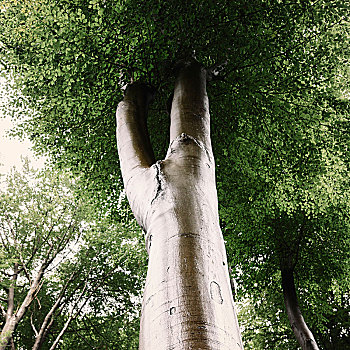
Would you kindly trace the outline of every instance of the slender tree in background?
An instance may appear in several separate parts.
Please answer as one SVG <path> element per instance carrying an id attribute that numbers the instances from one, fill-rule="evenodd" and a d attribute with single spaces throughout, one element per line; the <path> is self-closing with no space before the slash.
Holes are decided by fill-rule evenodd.
<path id="1" fill-rule="evenodd" d="M 117 140 L 123 178 L 127 194 L 133 211 L 146 236 L 146 242 L 149 254 L 149 264 L 142 308 L 140 338 L 140 349 L 243 349 L 229 280 L 226 254 L 218 216 L 218 208 L 215 180 L 215 167 L 210 138 L 210 124 L 208 99 L 206 91 L 207 71 L 196 62 L 184 61 L 177 67 L 178 71 L 171 108 L 170 144 L 166 159 L 156 162 L 151 147 L 146 124 L 148 105 L 152 97 L 152 93 L 147 85 L 135 83 L 127 87 L 124 99 L 118 106 L 117 115 Z"/>

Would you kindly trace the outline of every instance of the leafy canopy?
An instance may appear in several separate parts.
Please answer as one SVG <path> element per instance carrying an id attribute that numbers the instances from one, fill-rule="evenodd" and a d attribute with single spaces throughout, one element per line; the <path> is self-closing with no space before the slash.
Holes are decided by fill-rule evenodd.
<path id="1" fill-rule="evenodd" d="M 23 123 L 23 129 L 35 143 L 38 151 L 49 153 L 54 161 L 82 176 L 87 194 L 92 192 L 101 205 L 118 220 L 128 220 L 130 216 L 127 210 L 120 211 L 119 193 L 122 186 L 117 161 L 114 114 L 117 104 L 122 98 L 120 87 L 131 80 L 143 80 L 157 87 L 158 94 L 150 112 L 149 125 L 152 140 L 158 157 L 164 156 L 167 145 L 168 119 L 165 112 L 165 102 L 172 90 L 172 64 L 184 56 L 195 54 L 198 60 L 220 74 L 208 86 L 212 118 L 212 136 L 217 165 L 217 175 L 221 222 L 235 275 L 241 286 L 240 296 L 248 293 L 254 302 L 262 287 L 271 292 L 281 278 L 275 274 L 282 263 L 291 263 L 298 274 L 304 305 L 313 308 L 325 307 L 336 284 L 341 286 L 336 300 L 345 288 L 341 277 L 345 274 L 340 262 L 348 259 L 349 227 L 349 85 L 348 48 L 350 11 L 343 1 L 333 0 L 284 2 L 279 0 L 227 1 L 214 2 L 202 1 L 122 1 L 82 0 L 54 2 L 50 0 L 24 1 L 6 0 L 0 15 L 3 29 L 0 35 L 2 61 L 21 94 L 21 99 L 14 98 L 18 108 L 23 102 L 32 112 L 31 117 Z M 329 311 L 329 319 L 314 324 L 320 330 L 336 314 Z M 19 118 L 22 111 L 15 108 L 14 112 Z M 306 291 L 312 291 L 308 298 Z"/>

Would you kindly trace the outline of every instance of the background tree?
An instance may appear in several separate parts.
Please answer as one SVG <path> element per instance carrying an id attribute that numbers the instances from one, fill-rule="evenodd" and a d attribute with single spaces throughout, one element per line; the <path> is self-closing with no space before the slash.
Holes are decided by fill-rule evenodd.
<path id="1" fill-rule="evenodd" d="M 4 314 L 1 336 L 1 349 L 5 349 L 16 327 L 23 317 L 28 308 L 37 296 L 40 289 L 45 275 L 49 274 L 57 260 L 61 259 L 61 254 L 67 254 L 71 245 L 77 244 L 83 228 L 82 218 L 83 212 L 83 206 L 75 200 L 69 189 L 69 183 L 61 176 L 47 174 L 40 182 L 40 177 L 33 172 L 26 162 L 23 175 L 15 171 L 8 177 L 6 190 L 1 192 L 1 211 L 0 215 L 2 252 L 5 256 L 6 263 L 1 272 L 4 278 L 2 285 L 2 298 L 7 300 L 7 307 L 3 306 Z"/>
<path id="2" fill-rule="evenodd" d="M 31 329 L 29 320 L 23 322 L 22 327 L 18 331 L 16 341 L 20 344 L 33 344 L 31 348 L 49 349 L 60 348 L 69 349 L 74 345 L 80 349 L 89 349 L 93 347 L 112 347 L 123 349 L 137 349 L 138 339 L 139 308 L 141 288 L 143 281 L 145 264 L 140 244 L 135 240 L 133 231 L 126 232 L 121 226 L 108 225 L 106 221 L 98 223 L 84 238 L 84 242 L 75 255 L 70 261 L 63 264 L 54 278 L 48 280 L 45 284 L 46 289 L 39 295 L 41 301 L 46 299 L 48 295 L 54 296 L 53 301 L 42 302 L 39 311 L 37 305 L 33 305 L 33 325 Z M 33 328 L 44 331 L 45 337 L 39 344 L 39 337 L 35 335 Z M 62 294 L 61 284 L 67 284 L 67 290 Z M 64 295 L 57 306 L 57 295 Z M 23 340 L 23 329 L 27 329 L 27 335 Z M 49 308 L 49 312 L 44 312 L 43 307 Z"/>
<path id="3" fill-rule="evenodd" d="M 74 345 L 81 349 L 89 349 L 93 347 L 126 349 L 138 349 L 139 313 L 142 289 L 147 265 L 146 256 L 141 243 L 135 236 L 141 237 L 140 232 L 131 227 L 127 228 L 112 224 L 105 219 L 87 238 L 83 248 L 79 252 L 77 259 L 78 265 L 90 271 L 90 278 L 81 280 L 88 283 L 87 292 L 91 294 L 88 303 L 81 313 L 72 321 L 63 338 L 60 348 L 69 349 Z M 76 288 L 77 284 L 72 284 L 70 292 Z M 52 338 L 56 335 L 53 329 Z M 65 308 L 68 312 L 69 305 Z"/>
<path id="4" fill-rule="evenodd" d="M 330 234 L 325 222 L 332 221 L 332 227 L 338 227 L 339 239 L 331 243 L 338 255 L 338 242 L 346 241 L 346 196 L 340 197 L 347 185 L 344 176 L 348 170 L 348 72 L 346 64 L 348 57 L 347 41 L 349 9 L 340 1 L 299 1 L 292 3 L 273 1 L 243 1 L 211 3 L 199 1 L 189 2 L 172 1 L 171 5 L 157 2 L 117 1 L 104 2 L 93 0 L 55 3 L 50 1 L 4 2 L 1 18 L 4 27 L 1 36 L 3 59 L 9 72 L 15 76 L 15 84 L 22 93 L 22 100 L 36 113 L 23 127 L 42 152 L 49 152 L 56 162 L 85 177 L 86 191 L 91 191 L 100 204 L 118 220 L 125 220 L 117 211 L 120 183 L 114 136 L 114 111 L 122 96 L 116 87 L 131 80 L 142 79 L 158 87 L 158 95 L 150 111 L 149 126 L 157 158 L 163 158 L 168 142 L 162 130 L 168 129 L 168 121 L 161 112 L 170 93 L 172 82 L 169 72 L 172 63 L 194 51 L 199 61 L 221 73 L 208 89 L 211 105 L 214 152 L 218 168 L 217 175 L 222 222 L 236 277 L 246 291 L 254 292 L 254 280 L 266 280 L 271 286 L 282 280 L 276 274 L 286 255 L 291 257 L 300 278 L 318 283 L 323 276 L 318 259 L 311 259 L 316 247 L 329 258 L 325 245 L 321 244 L 323 237 Z M 303 315 L 308 322 L 318 315 L 316 308 L 319 298 L 315 294 L 315 303 L 307 304 L 314 316 Z M 331 262 L 327 268 L 337 282 L 343 279 Z M 268 265 L 261 262 L 265 256 L 271 257 Z M 242 264 L 243 274 L 239 274 L 238 264 Z M 304 222 L 306 230 L 297 231 Z M 284 228 L 276 237 L 277 228 Z M 338 213 L 345 218 L 343 225 Z M 277 242 L 287 242 L 283 247 Z M 347 250 L 345 243 L 341 248 Z"/>
<path id="5" fill-rule="evenodd" d="M 1 308 L 3 312 L 1 345 L 4 349 L 10 339 L 12 347 L 23 345 L 27 348 L 38 349 L 55 349 L 57 345 L 69 347 L 70 341 L 79 337 L 89 344 L 93 335 L 93 344 L 111 344 L 118 342 L 121 348 L 129 349 L 136 348 L 138 331 L 134 332 L 134 323 L 138 316 L 137 308 L 142 280 L 143 258 L 133 229 L 126 232 L 119 226 L 113 225 L 106 219 L 98 219 L 96 213 L 92 222 L 92 207 L 87 207 L 82 195 L 78 200 L 75 192 L 74 182 L 68 177 L 51 170 L 42 173 L 34 172 L 26 162 L 22 174 L 14 170 L 7 178 L 6 187 L 1 193 L 1 275 Z M 110 316 L 113 315 L 114 332 L 104 335 L 111 326 Z M 65 336 L 74 330 L 74 335 Z M 84 325 L 89 320 L 88 326 Z"/>

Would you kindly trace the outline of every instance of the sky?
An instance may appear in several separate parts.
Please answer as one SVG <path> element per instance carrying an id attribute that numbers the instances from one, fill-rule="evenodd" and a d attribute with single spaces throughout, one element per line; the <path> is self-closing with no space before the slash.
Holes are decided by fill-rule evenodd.
<path id="1" fill-rule="evenodd" d="M 37 159 L 31 150 L 32 145 L 30 141 L 26 139 L 21 140 L 17 138 L 9 138 L 8 131 L 12 129 L 14 125 L 9 117 L 4 116 L 0 109 L 0 173 L 4 174 L 8 173 L 10 169 L 14 166 L 19 170 L 21 167 L 21 156 L 28 157 L 31 161 L 32 166 L 36 168 L 43 167 L 44 163 L 44 158 Z M 0 94 L 1 104 L 6 103 L 6 97 L 2 92 L 4 87 L 7 83 L 4 78 L 0 77 Z"/>

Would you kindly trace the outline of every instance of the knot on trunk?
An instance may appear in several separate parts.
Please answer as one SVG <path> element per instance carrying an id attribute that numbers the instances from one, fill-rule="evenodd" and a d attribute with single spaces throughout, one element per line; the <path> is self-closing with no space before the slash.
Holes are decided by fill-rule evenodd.
<path id="1" fill-rule="evenodd" d="M 207 157 L 207 161 L 211 164 L 213 163 L 213 156 L 210 150 L 208 150 L 204 143 L 192 136 L 185 133 L 182 133 L 174 139 L 171 143 L 167 152 L 166 159 L 170 157 L 173 154 L 183 150 L 184 148 L 181 146 L 194 146 L 193 150 L 189 149 L 185 151 L 188 156 L 192 156 L 201 157 L 200 153 L 204 153 Z M 209 167 L 210 169 L 210 164 Z"/>

